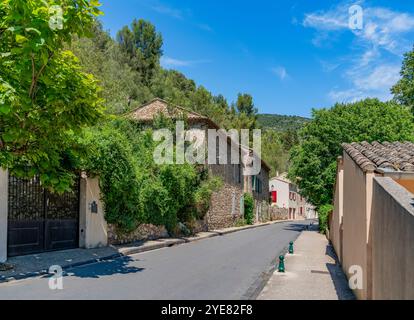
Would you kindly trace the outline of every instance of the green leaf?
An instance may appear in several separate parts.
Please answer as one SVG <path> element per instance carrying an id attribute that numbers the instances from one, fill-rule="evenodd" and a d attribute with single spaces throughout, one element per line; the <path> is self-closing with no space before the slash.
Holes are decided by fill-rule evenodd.
<path id="1" fill-rule="evenodd" d="M 8 114 L 11 110 L 11 106 L 9 105 L 7 105 L 3 104 L 5 105 L 0 105 L 0 113 L 4 114 Z"/>
<path id="2" fill-rule="evenodd" d="M 26 37 L 19 34 L 17 34 L 15 38 L 17 43 L 22 43 L 27 41 L 28 39 Z"/>
<path id="3" fill-rule="evenodd" d="M 2 135 L 3 141 L 7 142 L 11 142 L 15 141 L 16 136 L 10 133 L 5 133 Z"/>
<path id="4" fill-rule="evenodd" d="M 3 52 L 5 53 L 1 53 L 0 56 L 1 58 L 5 58 L 11 55 L 13 53 L 9 52 Z"/>
<path id="5" fill-rule="evenodd" d="M 38 29 L 30 27 L 31 28 L 25 28 L 25 31 L 30 32 L 34 32 L 38 34 L 39 35 L 41 35 L 41 33 Z"/>

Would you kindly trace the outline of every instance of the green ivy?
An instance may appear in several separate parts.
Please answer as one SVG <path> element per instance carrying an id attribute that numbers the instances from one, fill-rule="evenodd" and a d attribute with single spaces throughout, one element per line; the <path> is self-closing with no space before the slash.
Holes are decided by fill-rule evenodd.
<path id="1" fill-rule="evenodd" d="M 328 225 L 329 215 L 332 211 L 333 209 L 333 205 L 329 204 L 325 204 L 318 208 L 319 224 L 319 229 L 321 233 L 325 234 L 327 231 L 329 227 Z"/>
<path id="2" fill-rule="evenodd" d="M 179 222 L 185 223 L 193 220 L 202 218 L 208 209 L 212 193 L 221 186 L 219 179 L 209 177 L 206 171 L 189 164 L 177 165 L 157 165 L 153 160 L 153 152 L 157 144 L 152 140 L 152 130 L 142 130 L 139 125 L 125 120 L 117 119 L 109 123 L 85 131 L 81 143 L 89 150 L 87 158 L 83 165 L 88 171 L 99 175 L 103 200 L 105 207 L 106 220 L 125 232 L 130 232 L 143 223 L 166 226 L 171 232 Z"/>
<path id="3" fill-rule="evenodd" d="M 254 201 L 253 196 L 249 193 L 245 193 L 244 196 L 244 218 L 247 224 L 252 225 L 254 222 Z"/>

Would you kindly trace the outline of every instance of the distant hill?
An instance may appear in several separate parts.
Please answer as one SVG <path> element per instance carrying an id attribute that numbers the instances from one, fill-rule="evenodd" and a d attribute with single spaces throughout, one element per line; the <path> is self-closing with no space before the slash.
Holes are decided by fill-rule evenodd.
<path id="1" fill-rule="evenodd" d="M 303 125 L 311 120 L 308 118 L 297 116 L 289 116 L 274 114 L 258 114 L 258 121 L 261 126 L 266 129 L 272 129 L 283 132 L 291 129 L 295 131 L 303 127 Z"/>

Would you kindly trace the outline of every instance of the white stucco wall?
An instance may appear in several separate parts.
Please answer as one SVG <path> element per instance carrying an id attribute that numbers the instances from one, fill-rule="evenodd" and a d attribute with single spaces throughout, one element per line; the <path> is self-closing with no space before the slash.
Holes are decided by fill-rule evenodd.
<path id="1" fill-rule="evenodd" d="M 376 177 L 373 182 L 373 201 L 371 221 L 372 251 L 372 299 L 388 300 L 391 299 L 414 300 L 414 273 L 413 269 L 414 261 L 414 252 L 413 248 L 414 238 L 414 208 L 412 204 L 414 195 L 390 178 L 386 177 Z"/>
<path id="2" fill-rule="evenodd" d="M 289 183 L 278 179 L 273 179 L 269 181 L 269 191 L 277 191 L 277 200 L 276 205 L 281 208 L 289 208 Z"/>
<path id="3" fill-rule="evenodd" d="M 337 160 L 337 174 L 335 186 L 334 203 L 334 207 L 330 223 L 329 230 L 329 236 L 335 250 L 340 261 L 342 262 L 342 232 L 343 224 L 342 226 L 343 218 L 343 198 L 344 194 L 343 187 L 344 172 L 342 156 Z"/>
<path id="4" fill-rule="evenodd" d="M 371 299 L 371 249 L 369 241 L 369 232 L 372 197 L 372 183 L 375 175 L 371 172 L 363 172 L 360 168 L 347 153 L 344 153 L 343 159 L 344 163 L 343 190 L 343 222 L 342 245 L 342 265 L 347 276 L 351 276 L 348 271 L 351 266 L 361 266 L 363 273 L 363 289 L 356 289 L 354 292 L 358 299 Z"/>
<path id="5" fill-rule="evenodd" d="M 8 202 L 7 204 L 8 196 L 8 172 L 0 168 L 0 263 L 7 261 L 7 229 L 8 207 Z"/>

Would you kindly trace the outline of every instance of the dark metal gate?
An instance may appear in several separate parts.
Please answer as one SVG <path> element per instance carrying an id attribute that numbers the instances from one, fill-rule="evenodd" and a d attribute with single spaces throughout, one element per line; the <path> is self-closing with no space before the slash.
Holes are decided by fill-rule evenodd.
<path id="1" fill-rule="evenodd" d="M 41 186 L 39 178 L 27 179 L 17 178 L 9 175 L 8 210 L 8 255 L 13 256 L 57 250 L 74 248 L 78 247 L 79 205 L 79 179 L 76 183 L 72 192 L 68 192 L 61 195 L 53 194 L 49 192 Z"/>

